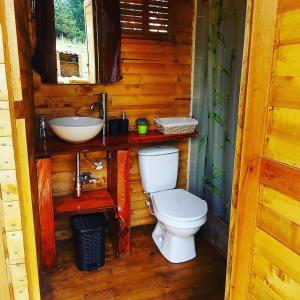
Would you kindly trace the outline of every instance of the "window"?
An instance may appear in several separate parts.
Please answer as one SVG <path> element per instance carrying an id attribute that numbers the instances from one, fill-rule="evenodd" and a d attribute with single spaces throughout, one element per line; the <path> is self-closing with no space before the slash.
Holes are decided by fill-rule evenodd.
<path id="1" fill-rule="evenodd" d="M 94 50 L 94 45 L 89 45 L 91 34 L 93 37 L 92 18 L 92 0 L 54 0 L 55 22 L 57 69 L 57 83 L 95 83 L 93 72 L 94 65 L 92 60 L 93 56 L 89 53 Z"/>
<path id="2" fill-rule="evenodd" d="M 122 33 L 132 36 L 149 38 L 153 38 L 168 39 L 169 33 L 169 0 L 120 0 L 121 21 Z"/>
<path id="3" fill-rule="evenodd" d="M 58 80 L 60 83 L 60 76 L 63 77 L 74 77 L 72 76 L 78 77 L 80 76 L 79 63 L 79 59 L 77 54 L 73 53 L 61 52 L 57 51 L 58 65 L 57 63 L 58 69 Z"/>

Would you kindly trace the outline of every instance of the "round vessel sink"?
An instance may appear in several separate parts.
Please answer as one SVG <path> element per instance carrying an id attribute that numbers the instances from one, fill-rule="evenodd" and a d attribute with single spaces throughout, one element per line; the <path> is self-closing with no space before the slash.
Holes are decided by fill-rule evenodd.
<path id="1" fill-rule="evenodd" d="M 98 118 L 86 117 L 64 117 L 60 118 L 56 118 L 48 121 L 48 123 L 53 132 L 60 138 L 68 142 L 73 143 L 83 143 L 88 141 L 95 137 L 101 130 L 103 126 L 103 120 Z"/>

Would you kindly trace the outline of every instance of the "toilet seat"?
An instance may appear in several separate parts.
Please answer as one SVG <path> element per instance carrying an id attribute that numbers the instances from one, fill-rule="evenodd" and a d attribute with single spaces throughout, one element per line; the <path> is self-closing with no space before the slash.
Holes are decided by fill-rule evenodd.
<path id="1" fill-rule="evenodd" d="M 205 223 L 206 219 L 207 211 L 207 202 L 183 189 L 173 189 L 171 190 L 164 191 L 153 193 L 152 192 L 151 197 L 155 213 L 160 220 L 169 224 L 169 225 L 187 228 L 191 228 L 195 227 L 200 226 Z"/>

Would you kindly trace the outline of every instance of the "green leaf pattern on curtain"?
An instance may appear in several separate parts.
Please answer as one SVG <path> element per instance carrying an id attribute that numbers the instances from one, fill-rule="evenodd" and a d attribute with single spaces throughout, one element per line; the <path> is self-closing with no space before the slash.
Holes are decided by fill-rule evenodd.
<path id="1" fill-rule="evenodd" d="M 235 58 L 234 54 L 234 50 L 230 48 L 230 44 L 226 40 L 226 33 L 223 32 L 223 23 L 228 16 L 234 15 L 235 11 L 228 12 L 224 12 L 223 1 L 213 0 L 209 0 L 209 24 L 208 47 L 209 51 L 208 64 L 208 95 L 212 95 L 208 100 L 208 133 L 206 137 L 207 144 L 200 142 L 203 146 L 207 146 L 206 155 L 205 175 L 203 179 L 204 192 L 208 197 L 212 198 L 212 204 L 215 208 L 215 213 L 224 218 L 228 205 L 230 205 L 230 200 L 226 199 L 224 194 L 225 184 L 226 152 L 227 150 L 226 143 L 235 143 L 230 138 L 227 128 L 228 124 L 228 115 L 227 110 L 231 100 L 231 95 L 233 62 Z M 229 61 L 227 58 L 229 53 Z"/>
<path id="2" fill-rule="evenodd" d="M 193 112 L 198 119 L 201 138 L 191 142 L 191 159 L 190 164 L 189 187 L 190 191 L 203 198 L 208 202 L 210 212 L 228 222 L 229 218 L 234 154 L 240 75 L 242 60 L 242 55 L 244 28 L 246 0 L 198 0 L 198 5 L 196 28 L 195 61 L 193 95 Z"/>

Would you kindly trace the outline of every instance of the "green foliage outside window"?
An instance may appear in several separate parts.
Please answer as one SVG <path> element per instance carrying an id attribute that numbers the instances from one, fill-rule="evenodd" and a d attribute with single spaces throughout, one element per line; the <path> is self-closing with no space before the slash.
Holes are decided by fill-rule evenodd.
<path id="1" fill-rule="evenodd" d="M 86 37 L 85 28 L 84 13 L 83 4 L 83 0 L 54 0 L 55 12 L 55 19 L 56 35 L 58 38 L 63 37 L 70 40 L 75 40 L 79 42 L 84 42 Z"/>

